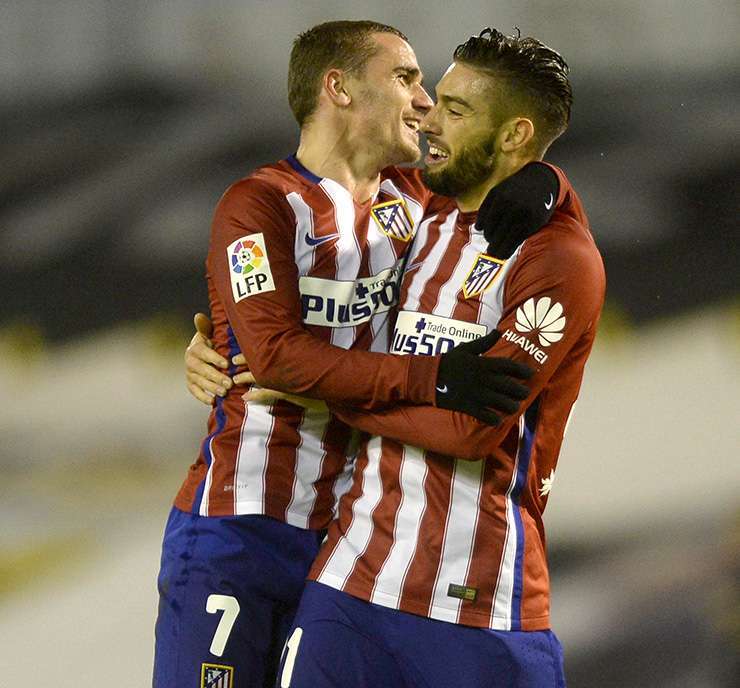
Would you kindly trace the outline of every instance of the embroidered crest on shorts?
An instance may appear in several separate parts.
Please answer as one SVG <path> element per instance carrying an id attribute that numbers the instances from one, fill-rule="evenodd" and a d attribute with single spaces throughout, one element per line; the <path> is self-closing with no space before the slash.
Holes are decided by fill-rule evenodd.
<path id="1" fill-rule="evenodd" d="M 200 688 L 233 688 L 234 668 L 230 666 L 202 663 L 202 670 Z"/>
<path id="2" fill-rule="evenodd" d="M 466 299 L 483 294 L 491 285 L 499 273 L 500 269 L 505 263 L 505 261 L 480 253 L 477 257 L 470 271 L 463 284 L 463 294 Z"/>
<path id="3" fill-rule="evenodd" d="M 235 302 L 256 294 L 276 290 L 271 271 L 263 234 L 256 233 L 242 237 L 227 247 L 227 257 L 233 297 Z"/>
<path id="4" fill-rule="evenodd" d="M 413 236 L 414 232 L 413 221 L 409 213 L 404 199 L 396 199 L 394 200 L 382 203 L 372 206 L 371 211 L 372 216 L 381 231 L 388 236 L 408 243 Z"/>

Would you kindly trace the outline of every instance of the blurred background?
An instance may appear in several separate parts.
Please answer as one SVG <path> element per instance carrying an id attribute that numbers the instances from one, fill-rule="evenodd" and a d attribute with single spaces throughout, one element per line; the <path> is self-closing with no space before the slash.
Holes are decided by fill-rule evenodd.
<path id="1" fill-rule="evenodd" d="M 191 313 L 208 308 L 203 268 L 212 208 L 227 185 L 255 167 L 294 152 L 298 136 L 286 102 L 287 57 L 295 34 L 323 20 L 371 18 L 396 25 L 409 35 L 431 88 L 447 66 L 454 46 L 486 25 L 535 36 L 560 51 L 571 65 L 575 102 L 571 130 L 553 147 L 549 159 L 565 168 L 586 206 L 608 270 L 608 303 L 546 513 L 553 584 L 553 626 L 564 644 L 570 688 L 714 688 L 734 685 L 740 670 L 740 502 L 738 216 L 740 165 L 740 6 L 729 0 L 544 0 L 441 2 L 286 2 L 166 0 L 4 0 L 0 10 L 0 513 L 0 673 L 3 685 L 136 687 L 150 685 L 159 549 L 166 512 L 203 435 L 208 410 L 186 394 L 181 358 L 191 332 Z"/>

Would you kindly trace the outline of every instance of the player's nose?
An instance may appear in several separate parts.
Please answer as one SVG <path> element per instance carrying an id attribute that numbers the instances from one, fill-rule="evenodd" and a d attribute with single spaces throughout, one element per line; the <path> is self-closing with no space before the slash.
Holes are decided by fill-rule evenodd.
<path id="1" fill-rule="evenodd" d="M 419 84 L 415 91 L 412 103 L 415 109 L 424 113 L 428 113 L 435 104 L 423 86 Z"/>
<path id="2" fill-rule="evenodd" d="M 427 135 L 439 135 L 441 132 L 441 128 L 438 121 L 437 114 L 437 108 L 433 106 L 427 110 L 425 115 L 420 124 L 420 128 L 423 133 Z"/>

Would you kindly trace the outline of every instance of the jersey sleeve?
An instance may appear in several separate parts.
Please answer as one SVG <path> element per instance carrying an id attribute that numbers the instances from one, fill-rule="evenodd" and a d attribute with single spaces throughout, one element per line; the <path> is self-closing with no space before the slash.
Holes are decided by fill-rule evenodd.
<path id="1" fill-rule="evenodd" d="M 259 385 L 295 394 L 353 404 L 365 408 L 374 408 L 394 403 L 433 403 L 435 382 L 439 360 L 427 360 L 421 356 L 410 357 L 343 349 L 324 341 L 310 333 L 303 325 L 298 281 L 299 277 L 294 255 L 295 219 L 288 203 L 271 184 L 258 178 L 248 178 L 232 186 L 223 196 L 216 209 L 212 226 L 207 268 L 240 348 L 245 355 L 251 371 Z"/>
<path id="2" fill-rule="evenodd" d="M 561 208 L 568 200 L 571 193 L 571 185 L 563 170 L 557 166 L 545 161 L 540 161 L 551 169 L 558 179 L 559 189 L 558 197 L 555 203 L 555 208 Z"/>
<path id="3" fill-rule="evenodd" d="M 499 427 L 488 426 L 465 414 L 427 406 L 402 406 L 376 413 L 344 408 L 332 409 L 341 420 L 361 430 L 446 455 L 475 460 L 490 457 L 518 419 L 543 391 L 567 355 L 577 355 L 581 367 L 567 383 L 575 386 L 573 394 L 577 395 L 585 358 L 590 350 L 604 298 L 605 280 L 601 259 L 595 247 L 587 242 L 575 246 L 557 241 L 559 232 L 551 232 L 549 237 L 536 236 L 528 242 L 508 278 L 504 296 L 504 309 L 497 328 L 503 335 L 485 355 L 507 357 L 534 367 L 535 373 L 526 384 L 531 391 L 516 415 L 504 417 Z"/>

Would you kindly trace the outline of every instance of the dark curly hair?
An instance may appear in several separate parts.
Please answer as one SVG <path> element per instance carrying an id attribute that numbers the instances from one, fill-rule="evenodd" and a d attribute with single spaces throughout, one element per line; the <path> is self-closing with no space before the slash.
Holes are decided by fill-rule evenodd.
<path id="1" fill-rule="evenodd" d="M 568 77 L 569 67 L 561 55 L 538 40 L 530 37 L 522 38 L 520 32 L 515 36 L 507 36 L 495 29 L 485 28 L 479 35 L 471 37 L 455 49 L 453 59 L 489 73 L 501 79 L 505 91 L 504 96 L 516 107 L 522 107 L 535 120 L 535 144 L 542 152 L 568 127 L 573 99 L 572 90 Z"/>
<path id="2" fill-rule="evenodd" d="M 373 33 L 390 33 L 408 42 L 407 37 L 397 29 L 391 26 L 368 20 L 341 20 L 319 24 L 302 33 L 295 39 L 290 57 L 288 79 L 288 98 L 291 109 L 298 124 L 302 127 L 316 108 L 323 74 L 331 68 L 361 72 L 370 58 L 377 53 L 378 48 L 372 39 Z"/>

